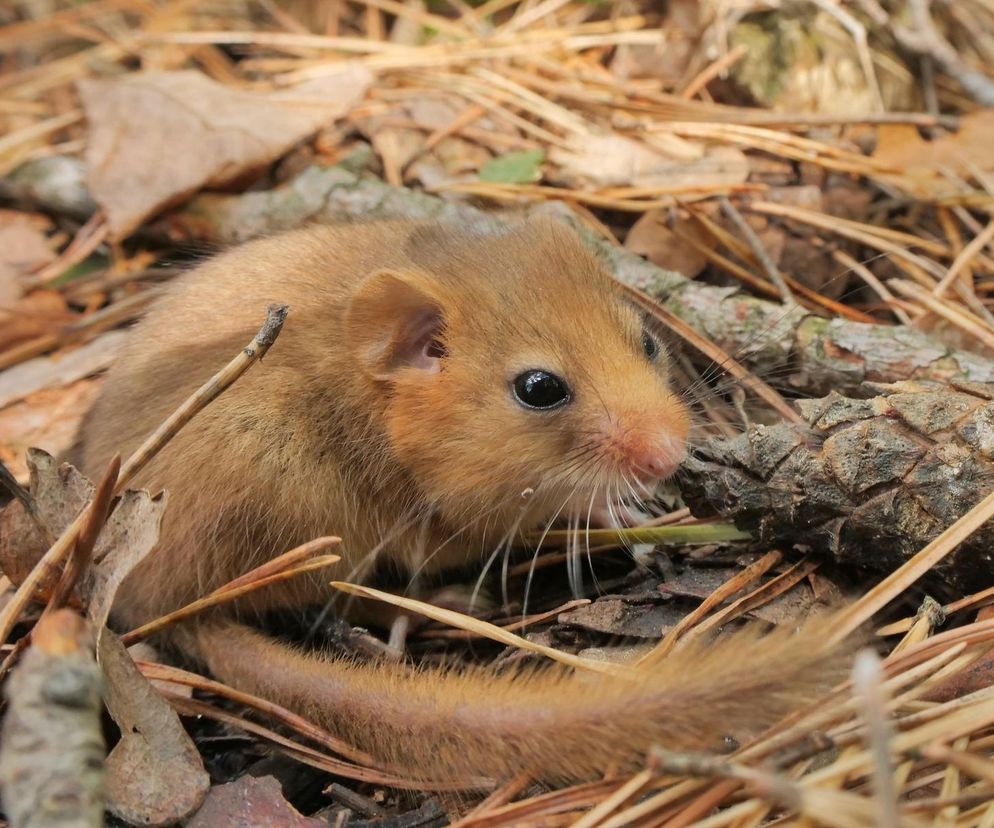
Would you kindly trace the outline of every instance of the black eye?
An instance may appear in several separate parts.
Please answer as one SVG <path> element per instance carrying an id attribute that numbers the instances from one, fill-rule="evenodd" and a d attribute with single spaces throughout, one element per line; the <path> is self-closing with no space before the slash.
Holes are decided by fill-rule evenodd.
<path id="1" fill-rule="evenodd" d="M 447 356 L 447 350 L 442 342 L 437 338 L 433 337 L 427 341 L 424 347 L 424 353 L 426 357 L 440 359 Z"/>
<path id="2" fill-rule="evenodd" d="M 523 372 L 515 378 L 512 386 L 515 397 L 525 407 L 535 409 L 550 409 L 558 407 L 568 402 L 571 397 L 571 392 L 565 381 L 553 374 L 543 370 L 535 369 Z"/>
<path id="3" fill-rule="evenodd" d="M 644 331 L 642 335 L 642 347 L 647 358 L 651 361 L 655 359 L 659 352 L 659 345 L 655 338 L 649 333 Z"/>

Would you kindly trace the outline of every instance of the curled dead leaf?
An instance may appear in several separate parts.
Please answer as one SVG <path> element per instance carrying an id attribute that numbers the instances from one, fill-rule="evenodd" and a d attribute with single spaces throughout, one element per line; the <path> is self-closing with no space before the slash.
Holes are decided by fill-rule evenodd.
<path id="1" fill-rule="evenodd" d="M 139 671 L 118 637 L 105 629 L 98 643 L 98 659 L 106 678 L 105 703 L 110 714 L 120 729 L 121 738 L 106 760 L 106 793 L 108 811 L 131 824 L 150 826 L 165 826 L 186 818 L 200 806 L 209 789 L 209 778 L 196 747 L 184 729 L 177 714 Z"/>
<path id="2" fill-rule="evenodd" d="M 89 616 L 99 631 L 105 625 L 118 589 L 129 573 L 154 549 L 157 542 L 167 499 L 164 492 L 153 496 L 146 491 L 129 490 L 124 493 L 99 534 L 93 554 L 93 563 L 85 572 L 80 584 L 80 591 Z"/>
<path id="3" fill-rule="evenodd" d="M 51 544 L 76 517 L 92 496 L 94 486 L 71 465 L 58 463 L 54 457 L 39 449 L 29 449 L 27 460 L 30 473 L 29 487 L 35 506 L 37 522 L 29 516 L 20 501 L 12 501 L 0 514 L 0 568 L 15 585 L 20 584 Z M 46 584 L 40 591 L 44 594 L 55 584 Z"/>
<path id="4" fill-rule="evenodd" d="M 670 210 L 658 209 L 649 211 L 642 215 L 631 228 L 625 241 L 625 248 L 644 257 L 655 265 L 677 272 L 689 278 L 694 278 L 703 270 L 708 261 L 698 247 L 687 241 L 687 236 L 697 242 L 700 247 L 711 243 L 711 237 L 698 223 L 683 215 L 674 215 L 672 223 Z"/>

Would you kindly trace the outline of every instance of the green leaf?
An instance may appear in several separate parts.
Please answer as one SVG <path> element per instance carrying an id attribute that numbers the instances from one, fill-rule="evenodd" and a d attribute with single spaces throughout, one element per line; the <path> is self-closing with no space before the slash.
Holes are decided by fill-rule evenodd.
<path id="1" fill-rule="evenodd" d="M 529 183 L 537 181 L 541 178 L 541 166 L 545 159 L 545 152 L 542 148 L 513 152 L 491 159 L 480 168 L 479 175 L 480 180 L 505 183 Z"/>

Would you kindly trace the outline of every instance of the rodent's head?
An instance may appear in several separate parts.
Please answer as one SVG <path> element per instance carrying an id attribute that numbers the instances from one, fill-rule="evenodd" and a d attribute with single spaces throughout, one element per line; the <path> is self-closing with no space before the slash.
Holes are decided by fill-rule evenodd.
<path id="1" fill-rule="evenodd" d="M 491 533 L 521 519 L 525 527 L 549 520 L 555 515 L 614 506 L 634 491 L 643 496 L 674 471 L 684 455 L 689 423 L 687 409 L 669 387 L 669 359 L 645 319 L 573 233 L 557 223 L 544 221 L 476 235 L 442 228 L 423 228 L 410 237 L 404 253 L 417 267 L 407 270 L 382 270 L 368 276 L 355 290 L 347 316 L 347 335 L 367 378 L 381 393 L 384 424 L 395 459 L 407 469 L 430 504 L 449 525 L 462 527 L 473 521 L 490 524 Z"/>

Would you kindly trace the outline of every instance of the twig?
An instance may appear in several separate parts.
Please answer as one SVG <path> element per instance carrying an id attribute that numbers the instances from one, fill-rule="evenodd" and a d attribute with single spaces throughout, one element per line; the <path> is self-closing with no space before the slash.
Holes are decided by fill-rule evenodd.
<path id="1" fill-rule="evenodd" d="M 32 645 L 12 675 L 6 691 L 9 704 L 0 741 L 0 781 L 4 811 L 11 828 L 31 828 L 56 825 L 72 828 L 100 828 L 104 825 L 103 776 L 105 749 L 101 726 L 101 675 L 92 651 L 93 644 L 85 620 L 69 610 L 59 610 L 43 618 L 35 628 Z"/>
<path id="2" fill-rule="evenodd" d="M 264 587 L 286 580 L 301 574 L 321 569 L 341 561 L 338 555 L 320 555 L 302 564 L 233 587 L 229 585 L 213 592 L 206 596 L 143 625 L 122 636 L 122 641 L 128 646 L 166 627 L 200 613 L 209 608 L 233 601 L 238 598 Z M 339 542 L 338 538 L 323 539 L 329 547 L 328 541 Z"/>
<path id="3" fill-rule="evenodd" d="M 114 455 L 93 495 L 87 514 L 87 520 L 80 533 L 68 562 L 46 608 L 45 613 L 64 607 L 79 578 L 90 562 L 97 538 L 109 515 L 121 465 L 120 455 Z"/>
<path id="4" fill-rule="evenodd" d="M 287 305 L 269 305 L 265 322 L 253 339 L 228 365 L 212 377 L 180 406 L 131 456 L 121 469 L 117 490 L 123 489 L 151 458 L 197 414 L 232 384 L 254 363 L 261 360 L 279 335 L 289 309 Z"/>
<path id="5" fill-rule="evenodd" d="M 718 198 L 723 212 L 736 226 L 745 238 L 761 265 L 767 276 L 779 291 L 784 305 L 795 306 L 797 302 L 779 270 L 775 264 L 756 233 L 741 214 L 726 196 L 722 195 Z"/>

